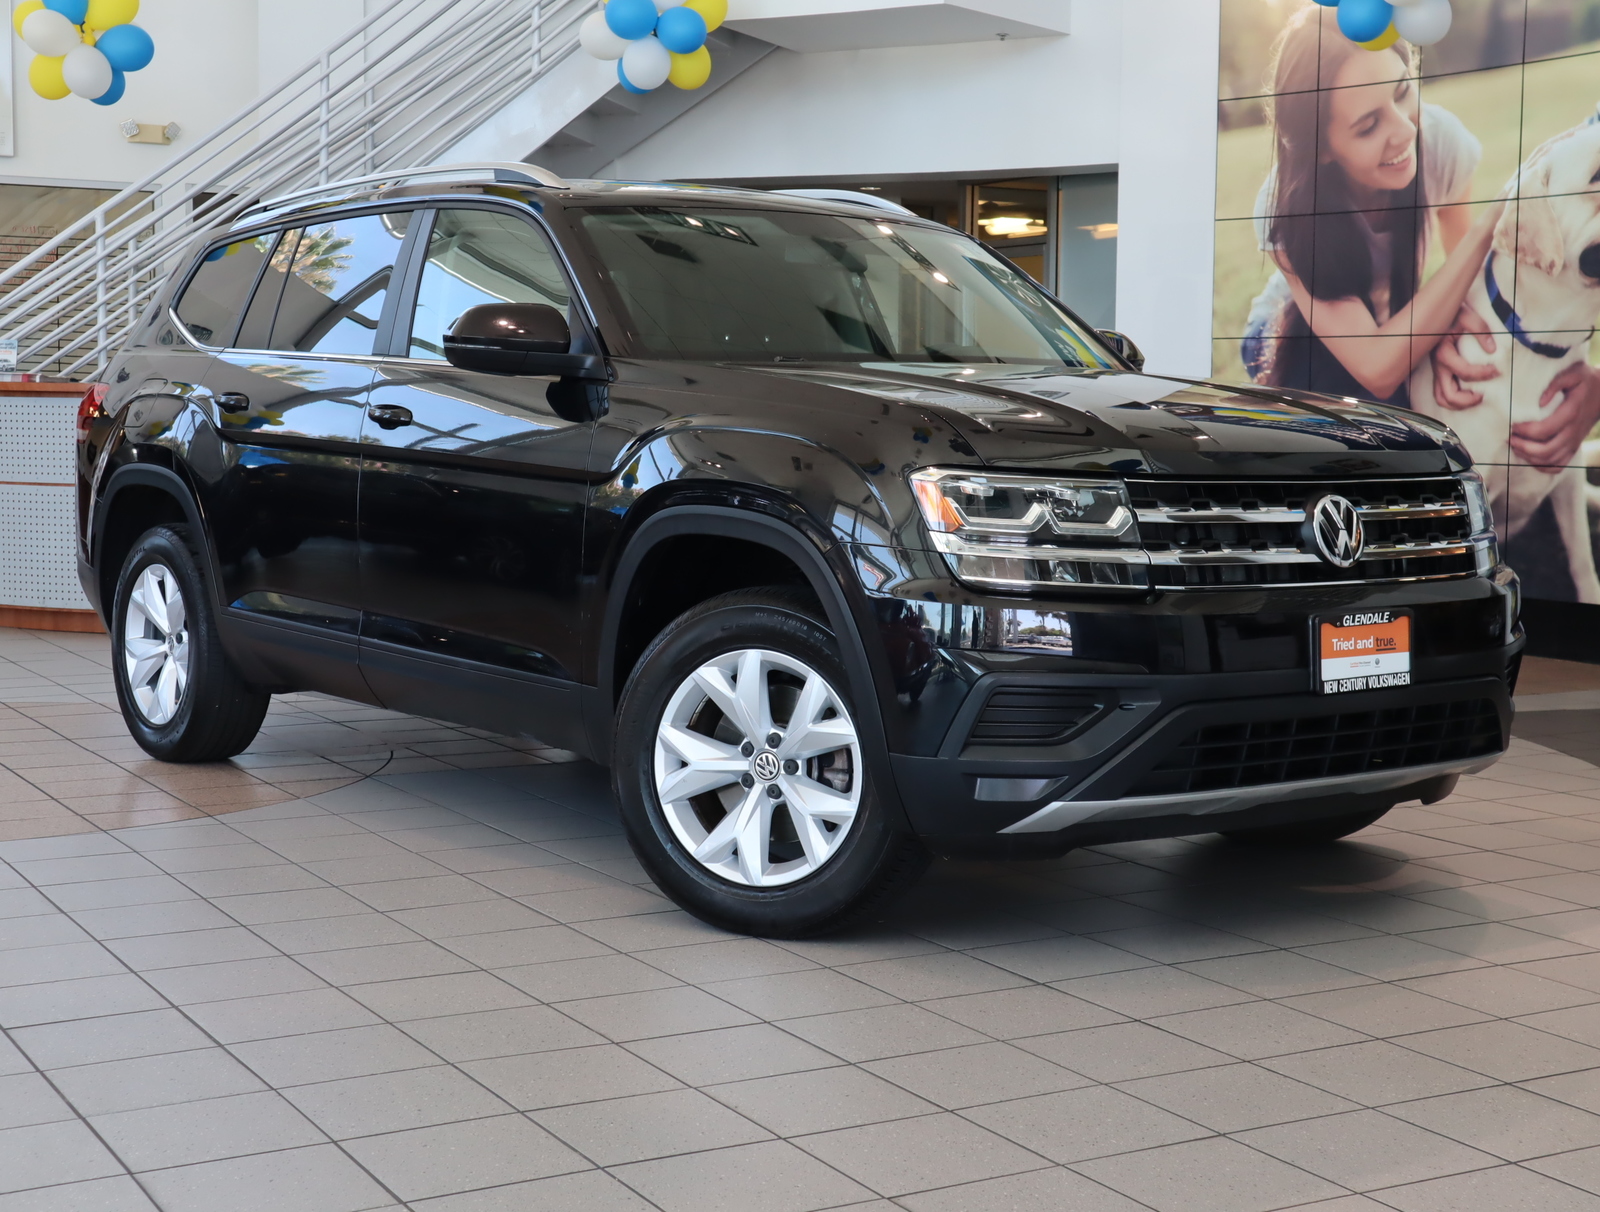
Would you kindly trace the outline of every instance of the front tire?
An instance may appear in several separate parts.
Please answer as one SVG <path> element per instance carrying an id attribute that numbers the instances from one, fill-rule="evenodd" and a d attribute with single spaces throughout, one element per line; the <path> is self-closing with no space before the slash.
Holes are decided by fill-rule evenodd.
<path id="1" fill-rule="evenodd" d="M 727 594 L 701 604 L 672 623 L 642 656 L 622 696 L 614 746 L 614 784 L 625 827 L 636 855 L 660 888 L 690 913 L 728 930 L 770 937 L 801 937 L 836 930 L 886 901 L 919 876 L 927 861 L 925 849 L 897 821 L 873 784 L 836 640 L 800 597 L 774 589 Z"/>
<path id="2" fill-rule="evenodd" d="M 129 732 L 144 750 L 160 760 L 181 763 L 217 761 L 237 755 L 255 739 L 271 698 L 247 685 L 234 670 L 221 647 L 211 602 L 198 562 L 189 544 L 187 526 L 157 526 L 140 537 L 127 555 L 114 592 L 112 617 L 113 667 L 119 703 Z"/>

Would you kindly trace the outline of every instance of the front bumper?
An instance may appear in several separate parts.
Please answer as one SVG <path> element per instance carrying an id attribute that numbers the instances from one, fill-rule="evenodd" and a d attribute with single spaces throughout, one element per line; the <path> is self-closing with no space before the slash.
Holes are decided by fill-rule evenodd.
<path id="1" fill-rule="evenodd" d="M 969 744 L 971 723 L 995 687 L 1017 682 L 1023 675 L 990 675 L 978 681 L 937 756 L 893 755 L 896 779 L 911 825 L 936 851 L 953 854 L 1026 857 L 1057 854 L 1077 846 L 1143 838 L 1215 832 L 1384 808 L 1409 799 L 1440 799 L 1460 775 L 1485 769 L 1500 757 L 1509 738 L 1512 709 L 1506 669 L 1521 647 L 1521 640 L 1503 650 L 1421 663 L 1415 685 L 1331 696 L 1310 693 L 1302 671 L 1241 675 L 1109 676 L 1028 674 L 1025 680 L 1092 692 L 1105 706 L 1086 729 L 1056 746 L 998 746 Z M 1231 727 L 1243 734 L 1276 724 L 1292 733 L 1300 724 L 1313 734 L 1327 721 L 1392 741 L 1398 727 L 1442 742 L 1376 749 L 1373 757 L 1352 751 L 1324 764 L 1284 761 L 1270 774 L 1241 758 L 1238 773 L 1209 771 L 1173 776 L 1199 783 L 1162 794 L 1160 771 L 1197 737 Z M 1449 741 L 1458 721 L 1477 721 L 1470 746 Z"/>

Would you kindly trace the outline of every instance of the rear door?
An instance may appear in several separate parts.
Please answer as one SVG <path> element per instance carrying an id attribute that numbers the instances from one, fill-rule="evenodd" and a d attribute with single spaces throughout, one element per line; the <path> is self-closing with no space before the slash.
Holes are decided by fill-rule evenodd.
<path id="1" fill-rule="evenodd" d="M 266 657 L 280 681 L 356 698 L 371 698 L 356 668 L 359 603 L 357 517 L 362 415 L 374 368 L 374 348 L 396 297 L 392 285 L 412 213 L 400 212 L 333 217 L 278 234 L 233 344 L 219 354 L 206 375 L 225 442 L 217 532 L 224 596 L 231 616 L 258 625 L 256 634 L 275 650 Z"/>
<path id="2" fill-rule="evenodd" d="M 440 715 L 504 732 L 530 734 L 556 744 L 577 744 L 580 715 L 573 686 L 581 666 L 577 598 L 591 425 L 584 418 L 562 417 L 545 397 L 553 379 L 494 375 L 458 370 L 443 359 L 443 336 L 467 307 L 499 301 L 546 303 L 564 312 L 581 348 L 588 339 L 560 259 L 545 232 L 528 215 L 497 206 L 440 209 L 417 242 L 414 300 L 396 324 L 393 355 L 379 361 L 362 435 L 361 570 L 363 672 L 383 703 L 393 709 Z"/>

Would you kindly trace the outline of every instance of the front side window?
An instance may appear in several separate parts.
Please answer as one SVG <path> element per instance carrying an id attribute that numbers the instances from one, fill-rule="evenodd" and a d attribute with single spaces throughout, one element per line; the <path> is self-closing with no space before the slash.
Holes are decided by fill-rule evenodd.
<path id="1" fill-rule="evenodd" d="M 410 216 L 410 211 L 332 220 L 287 231 L 273 253 L 243 325 L 239 341 L 241 347 L 301 353 L 370 355 Z"/>
<path id="2" fill-rule="evenodd" d="M 731 361 L 998 362 L 1110 369 L 1114 364 L 1097 342 L 1021 273 L 959 233 L 915 224 L 779 211 L 604 206 L 584 212 L 581 225 L 645 357 Z"/>
<path id="3" fill-rule="evenodd" d="M 273 233 L 235 242 L 208 251 L 174 308 L 193 339 L 205 345 L 219 346 L 231 343 L 246 301 L 276 237 Z"/>
<path id="4" fill-rule="evenodd" d="M 444 360 L 443 338 L 463 312 L 475 305 L 498 302 L 539 303 L 556 307 L 572 326 L 570 293 L 555 254 L 544 235 L 523 218 L 490 209 L 441 210 L 435 219 L 420 280 L 408 348 L 409 358 Z"/>

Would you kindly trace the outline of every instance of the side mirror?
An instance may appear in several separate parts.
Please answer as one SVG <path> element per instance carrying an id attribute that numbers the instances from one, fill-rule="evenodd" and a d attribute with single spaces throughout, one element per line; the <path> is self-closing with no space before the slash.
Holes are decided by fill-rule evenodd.
<path id="1" fill-rule="evenodd" d="M 1134 342 L 1124 334 L 1111 329 L 1100 329 L 1097 333 L 1118 355 L 1133 366 L 1135 370 L 1143 370 L 1145 359 L 1143 354 Z"/>
<path id="2" fill-rule="evenodd" d="M 444 352 L 450 364 L 462 369 L 498 374 L 539 376 L 554 375 L 567 379 L 604 382 L 608 378 L 604 360 L 600 355 L 570 353 L 571 337 L 566 321 L 559 310 L 546 304 L 494 303 L 478 305 L 467 309 L 444 337 Z"/>

